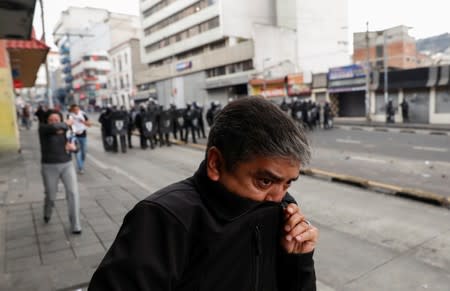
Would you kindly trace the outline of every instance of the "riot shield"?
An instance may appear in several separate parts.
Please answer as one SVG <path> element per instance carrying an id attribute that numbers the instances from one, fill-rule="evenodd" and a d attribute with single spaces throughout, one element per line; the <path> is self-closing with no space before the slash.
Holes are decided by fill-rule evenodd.
<path id="1" fill-rule="evenodd" d="M 183 118 L 184 114 L 184 113 L 186 109 L 177 109 L 176 114 L 176 121 L 178 125 L 179 128 L 184 128 L 184 122 L 185 124 L 184 117 Z"/>
<path id="2" fill-rule="evenodd" d="M 160 124 L 159 122 L 160 130 L 161 134 L 168 134 L 172 132 L 172 112 L 168 110 L 164 111 L 163 110 L 160 114 Z"/>
<path id="3" fill-rule="evenodd" d="M 112 134 L 115 135 L 125 135 L 127 134 L 128 124 L 128 117 L 126 112 L 118 111 L 111 113 Z"/>
<path id="4" fill-rule="evenodd" d="M 157 127 L 156 116 L 154 112 L 145 112 L 142 117 L 142 123 L 143 133 L 145 137 L 152 137 L 157 134 Z"/>

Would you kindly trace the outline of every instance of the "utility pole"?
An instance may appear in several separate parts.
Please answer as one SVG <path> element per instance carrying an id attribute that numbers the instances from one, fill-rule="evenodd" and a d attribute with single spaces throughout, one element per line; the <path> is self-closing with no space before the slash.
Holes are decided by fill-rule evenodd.
<path id="1" fill-rule="evenodd" d="M 46 86 L 45 93 L 48 100 L 48 104 L 49 108 L 53 109 L 54 105 L 53 102 L 53 97 L 51 93 L 50 95 L 50 81 L 49 74 L 48 61 L 48 57 L 46 57 L 45 64 L 46 84 Z M 42 34 L 42 40 L 45 44 L 46 42 L 46 37 L 45 28 L 44 15 L 43 0 L 39 0 L 41 11 Z"/>
<path id="2" fill-rule="evenodd" d="M 365 96 L 366 114 L 366 118 L 369 123 L 371 121 L 370 112 L 370 83 L 370 76 L 371 70 L 370 57 L 369 36 L 369 22 L 366 22 L 366 38 L 365 36 L 366 44 L 366 92 Z"/>
<path id="3" fill-rule="evenodd" d="M 384 94 L 385 104 L 387 107 L 388 99 L 388 68 L 387 43 L 387 38 L 388 38 L 386 34 L 387 32 L 385 29 L 383 32 L 383 58 L 384 66 Z"/>

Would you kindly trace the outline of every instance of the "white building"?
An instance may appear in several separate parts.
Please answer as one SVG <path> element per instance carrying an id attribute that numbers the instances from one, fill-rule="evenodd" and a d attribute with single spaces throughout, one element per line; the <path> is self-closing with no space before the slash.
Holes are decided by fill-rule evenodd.
<path id="1" fill-rule="evenodd" d="M 331 1 L 325 0 L 277 0 L 277 26 L 288 27 L 297 31 L 297 60 L 300 71 L 304 73 L 305 78 L 310 78 L 313 73 L 327 72 L 328 68 L 346 65 L 351 63 L 348 41 L 349 37 L 348 32 L 348 0 L 335 0 Z"/>
<path id="2" fill-rule="evenodd" d="M 282 77 L 292 73 L 304 72 L 326 71 L 329 66 L 347 64 L 350 60 L 347 49 L 347 1 L 307 1 L 285 0 L 281 1 L 261 0 L 183 0 L 142 0 L 140 6 L 143 34 L 141 45 L 142 61 L 149 66 L 147 70 L 138 73 L 138 82 L 145 90 L 137 93 L 146 96 L 155 96 L 165 105 L 173 101 L 179 106 L 195 100 L 203 104 L 217 100 L 225 103 L 229 98 L 248 94 L 247 86 L 248 80 L 255 77 L 264 78 Z M 332 5 L 329 9 L 334 11 L 338 15 L 324 14 L 324 7 Z"/>
<path id="3" fill-rule="evenodd" d="M 73 91 L 73 102 L 80 102 L 85 105 L 89 104 L 94 105 L 105 105 L 113 102 L 108 89 L 108 75 L 111 69 L 108 53 L 110 49 L 127 40 L 139 26 L 139 19 L 135 16 L 116 13 L 112 13 L 104 9 L 90 8 L 69 7 L 66 11 L 63 11 L 61 17 L 54 30 L 55 37 L 55 41 L 60 47 L 65 43 L 70 49 L 70 63 L 72 67 L 71 75 Z"/>
<path id="4" fill-rule="evenodd" d="M 136 37 L 132 38 L 117 45 L 109 50 L 109 54 L 112 65 L 111 70 L 108 76 L 108 87 L 110 90 L 111 104 L 118 106 L 125 106 L 128 110 L 135 102 L 139 102 L 139 96 L 136 96 L 137 89 L 136 76 L 135 72 L 145 70 L 146 66 L 141 63 L 140 52 L 140 43 L 138 37 L 136 39 L 138 31 L 136 31 Z"/>
<path id="5" fill-rule="evenodd" d="M 286 55 L 279 59 L 285 50 L 263 33 L 261 27 L 275 31 L 275 2 L 268 0 L 205 0 L 167 1 L 143 0 L 140 5 L 143 34 L 141 45 L 142 60 L 149 68 L 138 74 L 138 85 L 146 90 L 137 93 L 146 96 L 156 96 L 163 105 L 173 102 L 182 107 L 187 102 L 197 101 L 202 105 L 214 100 L 226 103 L 228 98 L 247 95 L 247 82 L 255 74 L 285 66 L 286 60 L 293 64 L 295 57 Z M 265 52 L 274 56 L 269 58 Z M 292 30 L 290 36 L 295 36 Z M 294 65 L 289 65 L 291 70 Z"/>

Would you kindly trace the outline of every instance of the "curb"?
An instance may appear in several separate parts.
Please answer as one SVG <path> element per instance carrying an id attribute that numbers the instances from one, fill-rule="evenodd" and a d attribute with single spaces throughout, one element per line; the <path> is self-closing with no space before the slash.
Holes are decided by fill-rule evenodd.
<path id="1" fill-rule="evenodd" d="M 416 189 L 397 186 L 354 176 L 340 174 L 314 168 L 301 169 L 301 174 L 312 177 L 327 178 L 333 182 L 337 182 L 351 185 L 379 192 L 390 194 L 396 196 L 403 197 L 431 204 L 445 207 L 450 209 L 450 198 L 433 192 Z M 187 146 L 196 149 L 205 150 L 206 146 L 205 145 L 197 144 L 185 143 L 179 140 L 175 140 L 171 139 L 172 144 L 183 146 Z"/>
<path id="2" fill-rule="evenodd" d="M 450 208 L 450 198 L 433 192 L 410 188 L 402 187 L 371 180 L 349 175 L 344 175 L 332 172 L 330 172 L 314 168 L 308 168 L 301 170 L 301 173 L 308 176 L 327 178 L 331 179 L 331 181 L 338 182 L 360 187 L 371 190 L 378 191 L 401 197 L 404 197 L 432 204 Z"/>
<path id="3" fill-rule="evenodd" d="M 437 135 L 450 136 L 450 130 L 445 129 L 427 128 L 419 128 L 397 127 L 391 127 L 383 125 L 359 125 L 352 124 L 336 123 L 333 128 L 340 128 L 347 127 L 351 130 L 367 131 L 367 129 L 371 129 L 376 132 L 389 132 L 392 130 L 396 131 L 397 130 L 402 133 L 416 134 L 418 130 L 427 131 L 428 134 L 433 135 Z"/>

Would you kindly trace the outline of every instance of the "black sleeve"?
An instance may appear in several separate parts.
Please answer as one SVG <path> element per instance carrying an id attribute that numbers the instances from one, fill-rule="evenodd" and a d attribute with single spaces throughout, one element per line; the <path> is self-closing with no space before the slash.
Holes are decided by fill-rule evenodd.
<path id="1" fill-rule="evenodd" d="M 316 291 L 316 280 L 313 256 L 313 252 L 302 254 L 288 254 L 280 249 L 279 253 L 278 282 L 278 290 L 289 291 Z"/>
<path id="2" fill-rule="evenodd" d="M 48 124 L 41 124 L 39 127 L 39 133 L 42 135 L 46 135 L 57 134 L 55 133 L 59 130 L 67 130 L 68 128 L 66 123 L 60 122 L 62 123 Z"/>
<path id="3" fill-rule="evenodd" d="M 91 280 L 88 290 L 106 290 L 110 291 L 119 290 L 138 290 L 167 291 L 174 290 L 176 283 L 180 278 L 184 268 L 187 240 L 187 232 L 181 223 L 167 211 L 161 207 L 150 202 L 142 201 L 135 206 L 126 216 L 117 236 Z"/>
<path id="4" fill-rule="evenodd" d="M 87 122 L 89 119 L 87 115 L 85 114 L 83 114 L 84 117 Z"/>
<path id="5" fill-rule="evenodd" d="M 314 262 L 313 257 L 314 251 L 304 254 L 288 254 L 280 247 L 278 254 L 278 289 L 285 291 L 316 291 L 316 280 Z M 297 204 L 296 200 L 287 192 L 281 203 L 286 206 L 291 203 Z"/>

